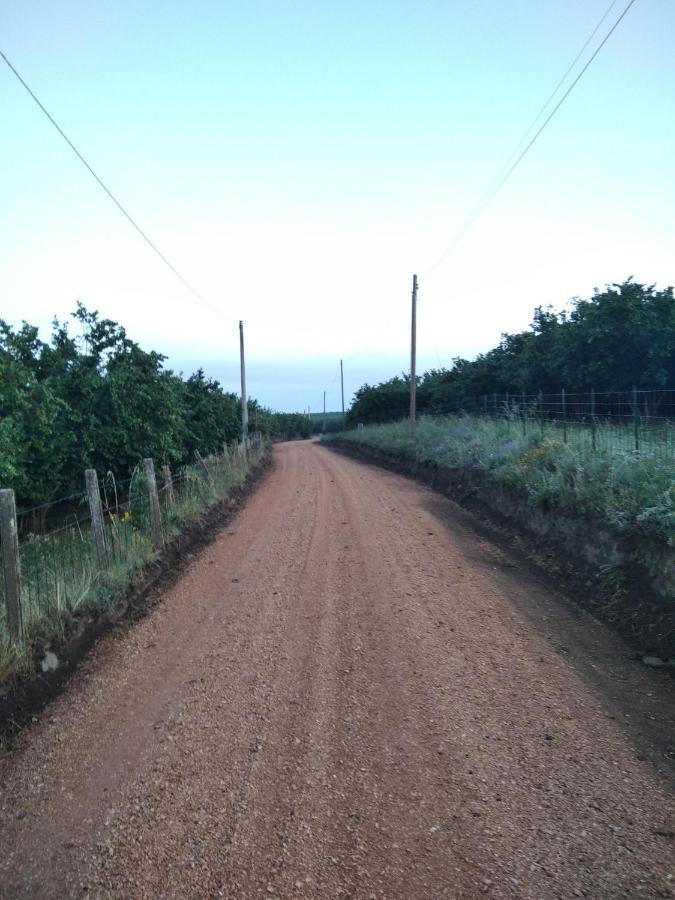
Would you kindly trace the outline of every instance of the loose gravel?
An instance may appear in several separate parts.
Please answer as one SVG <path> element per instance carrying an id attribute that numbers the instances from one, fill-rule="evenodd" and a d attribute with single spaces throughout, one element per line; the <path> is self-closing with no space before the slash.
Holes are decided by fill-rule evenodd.
<path id="1" fill-rule="evenodd" d="M 0 759 L 0 897 L 229 898 L 594 898 L 673 897 L 673 798 L 667 782 L 643 755 L 614 708 L 538 623 L 535 611 L 555 603 L 547 589 L 504 563 L 503 552 L 465 527 L 452 504 L 410 481 L 342 457 L 310 442 L 277 446 L 273 469 L 233 523 L 199 556 L 144 620 L 101 641 L 59 699 L 21 735 L 14 750 Z M 646 671 L 627 675 L 633 692 L 673 691 L 665 675 Z M 601 643 L 605 629 L 588 619 L 588 627 Z"/>

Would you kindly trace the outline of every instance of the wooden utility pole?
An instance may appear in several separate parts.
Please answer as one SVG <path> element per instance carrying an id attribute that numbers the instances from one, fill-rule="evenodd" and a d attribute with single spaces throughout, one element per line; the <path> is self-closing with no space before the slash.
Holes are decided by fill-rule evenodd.
<path id="1" fill-rule="evenodd" d="M 345 417 L 344 394 L 344 389 L 343 366 L 343 361 L 341 358 L 340 363 L 341 391 L 342 415 L 343 425 L 343 429 L 345 424 Z"/>
<path id="2" fill-rule="evenodd" d="M 411 333 L 411 352 L 410 375 L 410 431 L 414 434 L 416 426 L 416 311 L 418 284 L 417 279 L 417 274 L 413 275 L 412 300 Z"/>
<path id="3" fill-rule="evenodd" d="M 104 524 L 97 473 L 95 469 L 86 469 L 85 474 L 85 481 L 91 520 L 91 530 L 97 563 L 100 570 L 106 570 L 108 562 Z"/>
<path id="4" fill-rule="evenodd" d="M 23 621 L 21 597 L 21 582 L 19 552 L 17 520 L 14 491 L 10 489 L 2 489 L 0 493 L 0 541 L 2 557 L 7 628 L 12 639 L 18 644 L 23 638 Z"/>
<path id="5" fill-rule="evenodd" d="M 246 382 L 245 365 L 244 338 L 243 321 L 240 320 L 239 324 L 240 336 L 240 356 L 241 378 L 242 430 L 242 440 L 246 443 L 248 435 L 248 414 L 247 401 Z"/>

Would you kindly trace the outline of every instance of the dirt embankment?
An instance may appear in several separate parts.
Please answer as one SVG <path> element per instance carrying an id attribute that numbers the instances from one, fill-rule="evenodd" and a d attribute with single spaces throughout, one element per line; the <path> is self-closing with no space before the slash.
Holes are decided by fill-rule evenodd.
<path id="1" fill-rule="evenodd" d="M 517 495 L 483 473 L 410 460 L 361 444 L 333 439 L 327 446 L 353 457 L 414 478 L 451 498 L 465 508 L 478 513 L 492 525 L 491 533 L 495 538 L 512 545 L 516 542 L 522 551 L 547 572 L 564 580 L 567 591 L 579 604 L 619 632 L 631 645 L 636 656 L 650 664 L 672 669 L 675 664 L 675 550 L 660 542 L 610 528 L 603 523 L 557 510 L 544 510 L 533 507 L 526 498 Z"/>
<path id="2" fill-rule="evenodd" d="M 142 620 L 104 636 L 48 711 L 20 734 L 14 751 L 0 760 L 0 897 L 175 898 L 421 898 L 528 900 L 587 897 L 596 900 L 672 897 L 673 806 L 667 780 L 668 735 L 672 736 L 673 682 L 624 658 L 619 638 L 587 615 L 566 605 L 523 563 L 466 525 L 456 504 L 413 482 L 306 442 L 275 447 L 275 466 L 233 521 L 191 563 Z"/>

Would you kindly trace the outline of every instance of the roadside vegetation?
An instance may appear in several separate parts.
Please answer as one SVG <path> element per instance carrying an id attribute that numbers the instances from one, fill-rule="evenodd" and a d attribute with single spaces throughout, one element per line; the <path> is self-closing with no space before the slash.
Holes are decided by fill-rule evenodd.
<path id="1" fill-rule="evenodd" d="M 540 508 L 555 508 L 595 518 L 620 529 L 629 529 L 673 544 L 675 540 L 675 449 L 673 442 L 675 415 L 675 297 L 672 289 L 638 284 L 630 280 L 595 292 L 591 299 L 574 299 L 569 310 L 558 313 L 538 307 L 529 331 L 503 335 L 499 346 L 471 361 L 455 358 L 451 368 L 428 371 L 419 380 L 417 390 L 418 427 L 414 439 L 408 428 L 409 378 L 403 375 L 373 386 L 365 384 L 356 393 L 347 418 L 347 426 L 366 426 L 339 434 L 341 440 L 369 445 L 389 454 L 455 468 L 481 471 Z"/>
<path id="2" fill-rule="evenodd" d="M 30 674 L 34 666 L 42 661 L 49 669 L 51 648 L 58 648 L 71 634 L 78 633 L 102 616 L 115 618 L 125 607 L 124 597 L 138 575 L 157 557 L 159 552 L 153 545 L 147 482 L 142 470 L 136 468 L 123 501 L 108 490 L 104 516 L 104 525 L 107 565 L 97 563 L 88 515 L 80 515 L 86 507 L 86 496 L 81 497 L 64 524 L 46 536 L 34 536 L 20 546 L 23 629 L 23 640 L 13 642 L 5 629 L 6 620 L 1 578 L 0 583 L 0 683 L 19 674 Z M 248 447 L 235 443 L 221 453 L 202 460 L 200 465 L 186 466 L 177 471 L 170 483 L 158 480 L 162 537 L 166 544 L 244 483 L 249 473 L 262 464 L 269 451 L 267 441 L 253 441 Z"/>
<path id="3" fill-rule="evenodd" d="M 543 437 L 536 427 L 523 435 L 522 422 L 516 417 L 495 419 L 466 415 L 447 417 L 421 417 L 413 437 L 407 420 L 339 433 L 339 440 L 373 447 L 385 453 L 414 461 L 485 473 L 498 483 L 528 498 L 533 505 L 545 509 L 555 508 L 596 518 L 614 527 L 632 530 L 675 544 L 675 485 L 672 461 L 647 450 L 638 454 L 610 447 L 592 450 L 586 429 L 568 429 L 566 443 L 556 428 Z"/>
<path id="4" fill-rule="evenodd" d="M 113 471 L 120 480 L 131 476 L 139 460 L 147 456 L 172 467 L 194 462 L 196 450 L 204 456 L 222 451 L 222 446 L 240 437 L 241 407 L 238 395 L 223 390 L 218 382 L 205 376 L 201 369 L 187 378 L 166 368 L 163 354 L 145 350 L 127 336 L 124 327 L 79 304 L 73 316 L 79 334 L 73 337 L 67 324 L 55 320 L 49 341 L 40 340 L 37 328 L 27 323 L 16 329 L 0 319 L 0 487 L 15 489 L 18 508 L 36 507 L 81 491 L 84 469 L 93 467 L 100 473 Z M 248 403 L 250 429 L 272 440 L 306 437 L 330 427 L 338 413 L 319 418 L 297 413 L 275 413 L 251 399 Z M 32 530 L 43 530 L 45 522 L 32 521 Z"/>

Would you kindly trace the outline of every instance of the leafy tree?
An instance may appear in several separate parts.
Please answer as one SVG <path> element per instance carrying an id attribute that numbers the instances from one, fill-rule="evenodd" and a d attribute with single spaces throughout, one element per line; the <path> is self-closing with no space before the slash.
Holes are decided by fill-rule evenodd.
<path id="1" fill-rule="evenodd" d="M 154 351 L 146 351 L 128 337 L 122 326 L 78 304 L 74 316 L 82 336 L 72 337 L 66 325 L 54 319 L 50 342 L 40 341 L 37 328 L 26 323 L 15 329 L 0 319 L 0 484 L 15 488 L 20 506 L 32 506 L 82 490 L 83 470 L 92 466 L 102 473 L 111 469 L 119 477 L 129 476 L 142 457 L 151 456 L 158 462 L 179 463 L 193 459 L 195 449 L 205 454 L 215 451 L 240 434 L 240 401 L 234 393 L 226 393 L 200 370 L 185 380 L 164 366 L 165 357 Z M 248 408 L 260 410 L 254 399 Z"/>
<path id="2" fill-rule="evenodd" d="M 596 290 L 590 299 L 574 299 L 571 312 L 556 313 L 550 308 L 537 307 L 530 330 L 515 334 L 503 334 L 498 346 L 472 360 L 455 359 L 450 369 L 430 370 L 419 381 L 417 406 L 420 413 L 436 413 L 476 407 L 482 399 L 495 393 L 558 393 L 564 386 L 569 392 L 608 391 L 627 391 L 634 385 L 640 389 L 675 388 L 675 300 L 672 287 L 661 291 L 629 280 L 621 284 L 608 285 L 603 292 Z M 408 382 L 405 374 L 373 386 L 366 384 L 357 391 L 348 422 L 381 422 L 404 417 L 408 411 Z"/>
<path id="3" fill-rule="evenodd" d="M 185 431 L 183 446 L 189 456 L 193 456 L 196 449 L 205 454 L 220 450 L 224 441 L 231 441 L 237 438 L 241 432 L 240 402 L 235 394 L 223 392 L 218 382 L 205 377 L 202 368 L 188 378 L 184 385 Z"/>

